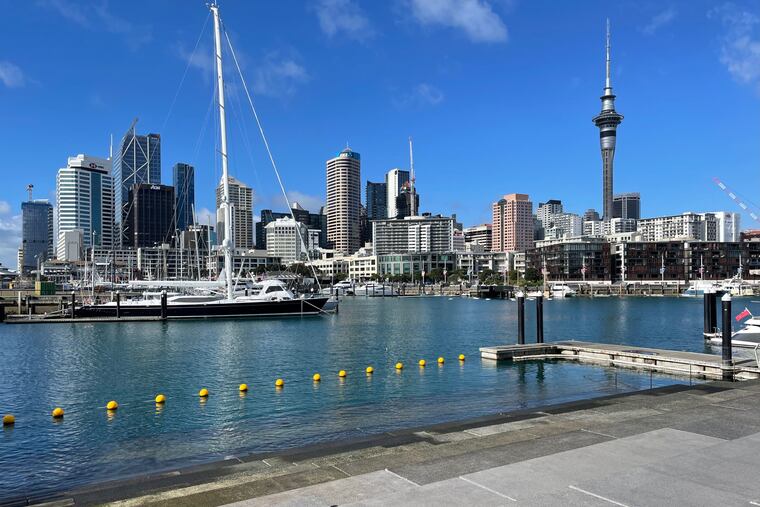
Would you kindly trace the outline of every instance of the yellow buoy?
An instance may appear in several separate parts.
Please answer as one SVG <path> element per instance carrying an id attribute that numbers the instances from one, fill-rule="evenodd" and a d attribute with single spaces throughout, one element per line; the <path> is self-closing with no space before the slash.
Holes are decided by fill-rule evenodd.
<path id="1" fill-rule="evenodd" d="M 275 385 L 276 387 L 280 387 L 284 386 L 284 382 L 283 379 L 279 378 L 275 381 Z"/>
<path id="2" fill-rule="evenodd" d="M 418 363 L 420 367 L 424 367 L 426 365 L 426 361 L 424 359 L 420 359 Z"/>
<path id="3" fill-rule="evenodd" d="M 444 364 L 445 361 L 443 357 L 438 357 L 437 362 L 440 364 Z"/>
<path id="4" fill-rule="evenodd" d="M 338 376 L 341 378 L 345 378 L 347 374 L 345 370 L 341 370 L 338 372 Z"/>
<path id="5" fill-rule="evenodd" d="M 246 392 L 248 391 L 248 387 L 247 384 L 243 383 L 239 385 L 239 391 L 242 392 Z"/>
<path id="6" fill-rule="evenodd" d="M 116 401 L 112 400 L 108 402 L 106 406 L 107 410 L 111 411 L 119 409 L 118 408 L 118 404 Z"/>
<path id="7" fill-rule="evenodd" d="M 400 370 L 403 369 L 403 364 L 401 362 L 397 362 L 395 366 L 396 370 Z"/>
<path id="8" fill-rule="evenodd" d="M 166 399 L 165 395 L 161 394 L 158 394 L 155 398 L 155 403 L 160 404 L 161 404 L 165 403 Z"/>
<path id="9" fill-rule="evenodd" d="M 209 392 L 206 388 L 202 388 L 198 393 L 200 397 L 204 397 L 204 398 L 209 396 Z"/>
<path id="10" fill-rule="evenodd" d="M 6 426 L 14 425 L 15 423 L 15 417 L 11 414 L 5 414 L 3 418 L 3 425 Z"/>
<path id="11" fill-rule="evenodd" d="M 366 371 L 367 374 L 372 374 L 374 372 L 374 368 L 372 366 L 368 366 L 365 371 Z"/>
<path id="12" fill-rule="evenodd" d="M 321 375 L 319 373 L 315 373 L 312 378 L 314 382 L 318 382 L 321 381 Z"/>
<path id="13" fill-rule="evenodd" d="M 458 357 L 459 361 L 465 361 L 465 356 L 464 354 L 460 354 Z"/>
<path id="14" fill-rule="evenodd" d="M 58 407 L 57 407 L 53 409 L 52 414 L 51 414 L 53 418 L 62 418 L 64 415 L 64 411 L 62 408 Z"/>

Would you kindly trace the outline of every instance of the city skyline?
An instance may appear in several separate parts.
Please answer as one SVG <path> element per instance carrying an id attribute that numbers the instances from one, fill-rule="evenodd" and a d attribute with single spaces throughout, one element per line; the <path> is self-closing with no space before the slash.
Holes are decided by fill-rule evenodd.
<path id="1" fill-rule="evenodd" d="M 260 88 L 259 99 L 288 190 L 311 211 L 324 199 L 324 159 L 333 157 L 346 137 L 364 157 L 362 181 L 379 181 L 391 167 L 406 167 L 406 135 L 415 136 L 417 171 L 425 199 L 421 211 L 456 215 L 468 225 L 487 222 L 493 200 L 508 192 L 527 192 L 535 201 L 560 198 L 570 212 L 581 213 L 590 206 L 601 212 L 598 143 L 594 126 L 588 123 L 589 112 L 598 109 L 598 86 L 603 78 L 604 17 L 611 16 L 615 33 L 615 87 L 626 116 L 625 134 L 616 153 L 615 193 L 641 191 L 644 202 L 642 217 L 714 210 L 740 211 L 709 179 L 717 175 L 735 190 L 756 186 L 758 177 L 747 169 L 756 166 L 758 127 L 743 118 L 757 117 L 758 104 L 756 75 L 747 79 L 729 64 L 736 29 L 753 38 L 758 28 L 754 17 L 737 26 L 737 14 L 747 10 L 752 2 L 717 8 L 710 3 L 682 4 L 641 13 L 625 2 L 605 13 L 596 2 L 577 9 L 578 25 L 571 30 L 558 26 L 558 12 L 540 19 L 559 34 L 571 37 L 571 46 L 545 48 L 519 25 L 521 19 L 537 23 L 538 7 L 518 4 L 506 9 L 500 2 L 475 2 L 483 19 L 498 20 L 502 29 L 483 41 L 477 33 L 425 17 L 425 2 L 410 2 L 404 14 L 390 13 L 366 3 L 346 2 L 371 24 L 375 34 L 354 47 L 346 42 L 356 35 L 337 23 L 332 36 L 319 21 L 331 2 L 321 2 L 313 11 L 303 9 L 294 21 L 310 30 L 302 39 L 317 38 L 327 53 L 370 55 L 358 74 L 367 78 L 365 64 L 388 65 L 386 58 L 377 57 L 378 46 L 392 53 L 400 48 L 389 40 L 389 34 L 399 32 L 405 43 L 415 41 L 422 45 L 415 60 L 425 55 L 446 55 L 450 73 L 443 76 L 422 65 L 414 73 L 421 81 L 429 71 L 438 80 L 407 85 L 430 101 L 418 102 L 419 96 L 394 95 L 385 89 L 388 100 L 371 108 L 372 94 L 353 96 L 350 105 L 366 117 L 316 134 L 312 128 L 328 116 L 303 101 L 319 99 L 334 107 L 341 102 L 325 90 L 318 64 L 330 57 L 300 48 L 300 60 L 290 59 L 310 74 L 284 98 Z M 54 136 L 45 132 L 60 120 L 51 119 L 32 136 L 21 128 L 3 134 L 20 148 L 5 163 L 20 164 L 19 156 L 40 169 L 13 171 L 0 197 L 0 225 L 11 250 L 0 252 L 0 262 L 11 267 L 18 241 L 17 217 L 26 183 L 35 183 L 36 197 L 54 200 L 55 173 L 67 157 L 80 153 L 107 157 L 108 134 L 113 131 L 115 142 L 133 116 L 140 116 L 140 131 L 162 134 L 162 184 L 172 182 L 167 170 L 180 160 L 196 165 L 197 188 L 207 188 L 215 176 L 210 156 L 193 159 L 202 117 L 182 136 L 173 122 L 186 120 L 186 110 L 201 117 L 208 99 L 195 104 L 195 89 L 182 91 L 175 106 L 171 100 L 186 62 L 170 52 L 145 53 L 160 42 L 158 35 L 134 48 L 124 48 L 118 33 L 104 28 L 106 42 L 134 60 L 176 65 L 176 81 L 166 77 L 173 69 L 162 70 L 163 91 L 146 100 L 141 85 L 124 97 L 124 108 L 94 110 L 86 99 L 71 103 L 97 122 Z M 465 55 L 475 56 L 478 66 L 486 58 L 504 58 L 512 69 L 530 55 L 542 54 L 546 67 L 515 75 L 514 80 L 496 72 L 493 81 L 508 85 L 502 91 L 483 83 L 486 93 L 476 98 L 468 95 L 477 91 L 459 80 L 466 70 Z M 27 53 L 32 59 L 2 62 L 2 95 L 18 101 L 55 98 L 49 82 L 35 68 L 34 50 Z M 256 209 L 286 210 L 275 193 L 270 168 L 257 161 L 254 173 L 249 167 L 232 164 L 231 173 L 252 186 L 257 195 Z M 526 102 L 541 90 L 542 100 L 530 105 L 560 113 L 552 128 L 559 131 L 551 151 L 542 149 L 530 139 L 532 130 L 545 129 L 544 123 L 514 101 Z M 84 8 L 61 10 L 62 1 L 17 8 L 22 22 L 34 12 L 50 22 L 78 14 L 91 21 L 102 11 Z M 206 11 L 200 6 L 179 17 L 187 57 Z M 558 78 L 531 90 L 537 79 L 567 69 L 556 58 L 561 54 L 577 63 L 569 87 Z M 226 15 L 281 16 L 280 9 L 270 6 L 245 7 L 230 3 Z M 268 29 L 259 39 L 233 34 L 248 52 L 279 43 Z M 699 27 L 714 35 L 713 40 L 691 47 L 692 56 L 681 53 Z M 696 73 L 710 73 L 710 88 L 698 83 L 678 85 L 668 78 L 691 81 Z M 213 192 L 197 192 L 198 209 L 213 210 Z M 232 136 L 231 150 L 238 160 L 247 160 L 242 139 Z M 656 112 L 663 99 L 678 106 L 678 118 Z M 110 4 L 103 8 L 138 28 L 128 13 Z M 466 171 L 470 184 L 453 183 L 466 163 L 480 169 Z M 387 110 L 391 118 L 372 128 L 364 122 Z M 267 77 L 252 63 L 246 74 L 252 82 Z M 186 87 L 203 80 L 193 63 Z M 725 94 L 720 104 L 707 103 L 717 88 Z M 503 112 L 496 124 L 483 115 L 492 109 Z M 24 153 L 25 144 L 42 140 L 43 148 Z M 448 37 L 456 39 L 441 52 L 432 47 Z M 436 121 L 454 131 L 441 140 Z M 101 86 L 117 88 L 111 77 L 97 80 Z M 4 105 L 13 121 L 16 105 L 6 100 Z M 460 122 L 480 120 L 469 128 L 450 128 Z M 690 115 L 704 119 L 700 127 L 687 123 Z M 156 15 L 159 22 L 171 9 L 163 6 Z M 392 25 L 397 16 L 414 26 Z M 694 141 L 710 138 L 708 150 Z M 738 123 L 742 134 L 727 134 Z M 753 227 L 753 221 L 745 214 L 744 227 Z M 682 68 L 688 62 L 698 64 L 693 70 Z M 679 76 L 667 73 L 676 64 Z M 655 88 L 668 98 L 651 95 Z M 416 24 L 425 29 L 413 34 Z"/>

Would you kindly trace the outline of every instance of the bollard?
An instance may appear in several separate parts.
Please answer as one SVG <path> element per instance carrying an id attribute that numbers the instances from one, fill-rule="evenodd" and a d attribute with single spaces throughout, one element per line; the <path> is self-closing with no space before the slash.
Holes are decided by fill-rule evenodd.
<path id="1" fill-rule="evenodd" d="M 733 366 L 732 355 L 732 345 L 731 336 L 732 332 L 731 297 L 730 293 L 726 293 L 721 297 L 722 307 L 722 354 L 723 380 L 733 380 L 733 372 L 729 369 Z"/>
<path id="2" fill-rule="evenodd" d="M 524 295 L 521 291 L 517 296 L 518 314 L 518 344 L 525 344 L 524 321 L 524 303 L 525 299 Z"/>
<path id="3" fill-rule="evenodd" d="M 544 343 L 543 322 L 543 296 L 536 296 L 536 343 Z"/>
<path id="4" fill-rule="evenodd" d="M 166 320 L 167 316 L 167 295 L 166 291 L 162 291 L 161 296 L 161 318 L 162 320 Z"/>
<path id="5" fill-rule="evenodd" d="M 76 296 L 76 293 L 72 291 L 71 294 L 71 319 L 73 320 L 75 317 Z"/>
<path id="6" fill-rule="evenodd" d="M 0 304 L 0 323 L 4 322 L 6 317 L 5 306 L 4 304 Z"/>
<path id="7" fill-rule="evenodd" d="M 120 291 L 116 291 L 115 297 L 116 307 L 116 319 L 120 319 L 121 308 L 120 307 Z"/>

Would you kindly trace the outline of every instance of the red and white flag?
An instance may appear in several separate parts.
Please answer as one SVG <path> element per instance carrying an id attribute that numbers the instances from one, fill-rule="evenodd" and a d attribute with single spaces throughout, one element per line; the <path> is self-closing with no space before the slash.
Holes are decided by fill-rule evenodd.
<path id="1" fill-rule="evenodd" d="M 738 322 L 742 320 L 747 317 L 752 315 L 748 309 L 746 307 L 744 310 L 735 317 L 736 321 Z"/>

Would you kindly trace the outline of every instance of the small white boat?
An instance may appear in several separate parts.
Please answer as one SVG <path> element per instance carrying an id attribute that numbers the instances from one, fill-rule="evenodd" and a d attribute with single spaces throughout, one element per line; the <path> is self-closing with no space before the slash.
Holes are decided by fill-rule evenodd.
<path id="1" fill-rule="evenodd" d="M 390 296 L 394 296 L 399 295 L 391 284 L 387 284 L 375 282 L 367 282 L 365 284 L 355 288 L 353 293 L 357 296 L 377 297 Z"/>
<path id="2" fill-rule="evenodd" d="M 689 286 L 681 295 L 684 297 L 700 297 L 704 295 L 705 291 L 709 290 L 712 291 L 717 291 L 721 290 L 720 286 L 721 285 L 713 281 L 705 280 L 696 280 L 689 285 Z"/>
<path id="3" fill-rule="evenodd" d="M 752 316 L 744 323 L 744 326 L 739 330 L 732 333 L 732 345 L 737 347 L 752 348 L 760 347 L 760 317 Z M 708 336 L 710 343 L 714 345 L 722 345 L 722 337 L 719 332 L 717 334 Z"/>
<path id="4" fill-rule="evenodd" d="M 572 297 L 577 295 L 576 291 L 567 285 L 562 284 L 552 285 L 550 291 L 550 297 L 559 298 Z"/>
<path id="5" fill-rule="evenodd" d="M 349 280 L 344 280 L 335 284 L 331 287 L 326 287 L 322 289 L 322 294 L 329 295 L 339 295 L 337 296 L 354 295 L 354 283 Z"/>

